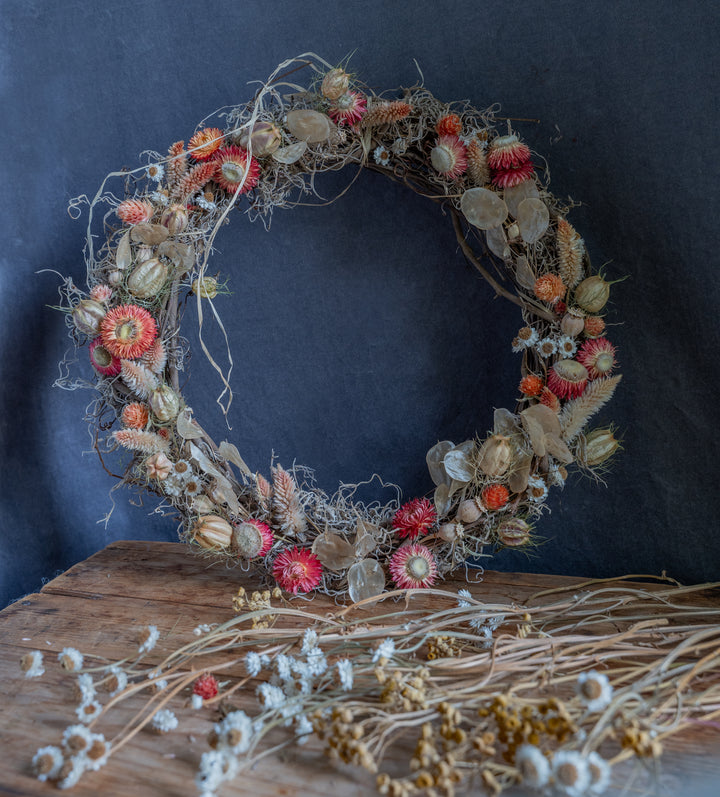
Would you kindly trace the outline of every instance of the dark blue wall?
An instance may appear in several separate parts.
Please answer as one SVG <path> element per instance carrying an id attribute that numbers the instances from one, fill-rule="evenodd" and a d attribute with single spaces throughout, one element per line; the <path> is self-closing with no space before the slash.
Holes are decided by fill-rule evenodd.
<path id="1" fill-rule="evenodd" d="M 308 50 L 336 63 L 354 51 L 350 67 L 376 91 L 417 82 L 416 58 L 431 92 L 443 100 L 470 99 L 478 108 L 500 101 L 505 115 L 540 120 L 516 125 L 533 149 L 548 156 L 554 194 L 584 201 L 570 218 L 584 236 L 593 257 L 612 277 L 631 276 L 614 291 L 612 333 L 626 377 L 605 416 L 623 430 L 626 450 L 602 487 L 577 478 L 553 498 L 539 530 L 548 540 L 530 557 L 506 554 L 493 561 L 494 567 L 602 576 L 625 572 L 667 572 L 685 582 L 718 578 L 720 541 L 714 512 L 717 465 L 718 237 L 718 10 L 706 2 L 380 2 L 346 3 L 302 2 L 100 2 L 3 0 L 0 19 L 2 238 L 0 277 L 3 333 L 0 337 L 2 477 L 0 605 L 117 538 L 174 539 L 175 524 L 130 504 L 124 491 L 107 525 L 96 523 L 112 506 L 107 494 L 114 482 L 100 467 L 80 418 L 92 394 L 51 388 L 67 343 L 60 315 L 46 308 L 56 302 L 56 277 L 36 272 L 52 268 L 83 283 L 83 223 L 68 218 L 68 199 L 95 191 L 108 171 L 139 165 L 138 154 L 190 136 L 199 120 L 220 106 L 244 102 L 280 61 Z M 368 173 L 335 205 L 276 213 L 270 233 L 238 214 L 220 238 L 212 267 L 230 276 L 233 296 L 217 304 L 232 332 L 235 363 L 230 436 L 252 468 L 267 472 L 273 450 L 281 462 L 311 464 L 325 489 L 380 473 L 411 497 L 429 490 L 423 454 L 437 439 L 461 440 L 492 425 L 492 407 L 512 405 L 520 365 L 508 346 L 519 321 L 513 306 L 495 299 L 457 253 L 451 227 L 434 206 Z M 185 395 L 217 438 L 226 434 L 213 400 L 221 385 L 196 350 Z M 348 173 L 328 182 L 328 194 L 352 178 Z"/>

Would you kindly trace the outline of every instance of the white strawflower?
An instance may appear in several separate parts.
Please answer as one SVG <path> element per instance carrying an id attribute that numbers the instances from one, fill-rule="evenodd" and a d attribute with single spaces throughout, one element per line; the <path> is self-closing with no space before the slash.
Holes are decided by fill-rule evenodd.
<path id="1" fill-rule="evenodd" d="M 350 659 L 337 660 L 336 665 L 341 687 L 345 691 L 351 691 L 353 686 L 353 666 Z"/>
<path id="2" fill-rule="evenodd" d="M 165 709 L 159 709 L 152 718 L 151 724 L 154 729 L 162 733 L 165 733 L 176 729 L 179 723 L 177 717 L 171 710 Z"/>
<path id="3" fill-rule="evenodd" d="M 590 785 L 590 772 L 585 758 L 579 753 L 575 751 L 560 750 L 554 753 L 552 770 L 556 789 L 569 797 L 584 797 Z"/>
<path id="4" fill-rule="evenodd" d="M 573 337 L 566 335 L 561 335 L 557 341 L 557 349 L 562 358 L 570 358 L 574 356 L 577 350 L 577 342 Z"/>
<path id="5" fill-rule="evenodd" d="M 76 671 L 81 669 L 83 664 L 83 656 L 76 648 L 66 647 L 58 655 L 58 659 L 64 669 L 68 671 Z"/>
<path id="6" fill-rule="evenodd" d="M 606 707 L 612 699 L 613 689 L 606 675 L 593 670 L 579 674 L 576 686 L 577 692 L 586 705 L 588 710 L 592 712 L 599 711 Z"/>
<path id="7" fill-rule="evenodd" d="M 545 482 L 542 478 L 536 476 L 532 476 L 528 478 L 527 495 L 529 500 L 535 503 L 540 503 L 544 502 L 548 494 L 548 488 Z"/>
<path id="8" fill-rule="evenodd" d="M 391 158 L 390 153 L 384 146 L 380 145 L 373 151 L 374 159 L 377 164 L 381 166 L 388 166 L 390 162 Z"/>
<path id="9" fill-rule="evenodd" d="M 550 766 L 548 761 L 539 748 L 534 745 L 528 744 L 523 744 L 517 750 L 515 757 L 515 765 L 521 775 L 523 784 L 535 788 L 542 788 L 548 783 L 550 775 Z"/>
<path id="10" fill-rule="evenodd" d="M 147 166 L 145 170 L 146 177 L 147 177 L 157 183 L 161 181 L 164 175 L 164 166 L 160 163 L 152 163 Z"/>
<path id="11" fill-rule="evenodd" d="M 600 794 L 604 793 L 610 784 L 611 774 L 611 768 L 607 761 L 600 756 L 597 752 L 591 752 L 587 758 L 587 764 L 591 780 L 590 791 L 593 794 Z"/>
<path id="12" fill-rule="evenodd" d="M 42 676 L 45 671 L 43 665 L 43 654 L 39 651 L 31 651 L 23 656 L 21 660 L 21 670 L 23 671 L 26 678 L 30 678 Z"/>
<path id="13" fill-rule="evenodd" d="M 139 639 L 140 645 L 138 651 L 140 654 L 150 652 L 155 646 L 159 637 L 159 632 L 156 626 L 150 624 L 141 634 Z"/>
<path id="14" fill-rule="evenodd" d="M 518 353 L 535 345 L 539 338 L 538 331 L 531 327 L 525 327 L 520 330 L 517 337 L 512 340 L 512 350 L 514 353 Z"/>
<path id="15" fill-rule="evenodd" d="M 534 347 L 536 352 L 543 358 L 546 359 L 557 353 L 558 349 L 556 340 L 550 337 L 546 337 L 536 343 Z"/>
<path id="16" fill-rule="evenodd" d="M 386 638 L 378 647 L 375 651 L 372 658 L 372 662 L 375 663 L 381 658 L 390 659 L 393 655 L 395 651 L 395 644 L 393 638 Z"/>

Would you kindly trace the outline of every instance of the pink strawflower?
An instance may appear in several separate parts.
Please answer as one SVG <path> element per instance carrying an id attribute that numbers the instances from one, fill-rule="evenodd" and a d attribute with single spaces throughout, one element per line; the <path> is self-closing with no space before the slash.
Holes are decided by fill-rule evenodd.
<path id="1" fill-rule="evenodd" d="M 196 679 L 193 686 L 193 693 L 203 698 L 203 700 L 208 700 L 214 697 L 218 694 L 218 683 L 216 678 L 212 674 L 206 673 Z"/>
<path id="2" fill-rule="evenodd" d="M 400 547 L 392 557 L 389 566 L 390 574 L 396 586 L 401 589 L 426 588 L 434 584 L 437 574 L 437 563 L 431 551 L 425 546 L 418 544 L 412 544 Z"/>
<path id="3" fill-rule="evenodd" d="M 437 519 L 436 511 L 431 502 L 426 498 L 415 498 L 400 507 L 393 518 L 392 525 L 399 537 L 414 539 L 421 535 L 426 534 Z"/>
<path id="4" fill-rule="evenodd" d="M 106 303 L 110 298 L 112 294 L 112 289 L 109 285 L 103 284 L 98 284 L 91 289 L 90 294 L 90 298 L 101 303 Z"/>
<path id="5" fill-rule="evenodd" d="M 582 346 L 576 357 L 576 359 L 586 367 L 590 380 L 602 377 L 609 376 L 613 369 L 617 365 L 616 354 L 616 349 L 607 338 L 601 337 L 595 339 L 587 340 Z"/>
<path id="6" fill-rule="evenodd" d="M 104 376 L 115 376 L 121 372 L 121 364 L 120 359 L 112 354 L 103 344 L 102 338 L 98 337 L 89 345 L 89 352 L 90 360 L 93 366 L 98 373 Z"/>
<path id="7" fill-rule="evenodd" d="M 317 556 L 307 549 L 299 549 L 295 546 L 280 553 L 274 561 L 272 570 L 273 576 L 283 590 L 295 594 L 299 592 L 306 593 L 313 589 L 320 583 L 322 572 L 322 566 Z"/>
<path id="8" fill-rule="evenodd" d="M 348 91 L 339 97 L 329 109 L 329 115 L 338 125 L 347 124 L 351 126 L 360 121 L 362 117 L 366 112 L 366 98 L 358 93 Z"/>
<path id="9" fill-rule="evenodd" d="M 233 549 L 241 558 L 250 559 L 258 557 L 264 557 L 272 548 L 274 541 L 273 532 L 267 524 L 257 519 L 249 519 L 239 524 L 234 526 L 233 537 Z"/>
<path id="10" fill-rule="evenodd" d="M 136 199 L 128 199 L 120 203 L 116 210 L 118 216 L 125 224 L 134 225 L 146 222 L 150 220 L 154 213 L 153 205 L 150 202 Z"/>

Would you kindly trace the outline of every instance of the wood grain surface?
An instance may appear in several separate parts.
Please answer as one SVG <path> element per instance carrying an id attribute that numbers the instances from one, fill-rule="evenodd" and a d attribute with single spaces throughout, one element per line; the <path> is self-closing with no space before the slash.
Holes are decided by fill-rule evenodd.
<path id="1" fill-rule="evenodd" d="M 54 786 L 37 781 L 30 772 L 30 760 L 39 746 L 58 743 L 64 729 L 75 716 L 71 679 L 58 668 L 57 653 L 67 646 L 111 659 L 121 658 L 134 646 L 138 630 L 151 623 L 161 631 L 160 641 L 147 660 L 152 665 L 181 644 L 195 638 L 191 631 L 200 623 L 221 622 L 234 616 L 231 599 L 241 585 L 254 589 L 252 578 L 196 558 L 185 546 L 174 543 L 116 542 L 48 583 L 41 591 L 21 599 L 0 613 L 0 669 L 4 698 L 0 702 L 0 795 L 47 795 L 57 792 Z M 191 797 L 197 794 L 194 779 L 199 758 L 206 749 L 211 711 L 184 712 L 179 730 L 161 737 L 144 731 L 116 754 L 100 772 L 86 774 L 70 792 L 79 797 L 137 797 L 149 795 Z M 286 754 L 266 759 L 221 790 L 220 795 L 252 795 L 256 797 L 350 797 L 375 793 L 373 777 L 359 769 L 331 764 L 321 754 L 319 744 L 311 743 Z M 720 793 L 720 725 L 699 728 L 667 743 L 661 770 L 640 779 L 651 794 L 688 797 L 717 797 Z M 480 580 L 465 586 L 484 601 L 521 602 L 539 590 L 579 584 L 582 578 L 486 571 Z M 142 704 L 142 698 L 132 698 L 112 713 L 100 730 L 110 739 Z M 19 671 L 19 660 L 26 652 L 38 649 L 45 653 L 45 676 L 26 680 Z M 337 608 L 325 596 L 316 596 L 311 604 L 315 612 Z M 252 688 L 234 702 L 240 707 L 257 705 Z M 476 783 L 460 794 L 483 794 Z M 626 793 L 639 793 L 638 783 Z M 449 589 L 461 586 L 451 581 Z"/>

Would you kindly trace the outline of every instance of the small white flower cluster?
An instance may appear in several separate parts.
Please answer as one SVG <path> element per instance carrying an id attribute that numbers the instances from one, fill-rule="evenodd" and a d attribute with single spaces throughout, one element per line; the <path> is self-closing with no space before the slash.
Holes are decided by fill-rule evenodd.
<path id="1" fill-rule="evenodd" d="M 503 615 L 492 615 L 488 617 L 488 613 L 483 609 L 469 602 L 472 597 L 471 593 L 465 589 L 460 589 L 458 592 L 458 608 L 475 608 L 477 615 L 469 620 L 469 625 L 477 632 L 479 636 L 484 637 L 482 645 L 485 648 L 491 648 L 494 631 L 500 626 L 506 617 Z"/>
<path id="2" fill-rule="evenodd" d="M 208 201 L 202 192 L 195 197 L 194 202 L 197 206 L 207 211 L 213 211 L 217 208 L 217 204 L 212 201 Z"/>
<path id="3" fill-rule="evenodd" d="M 388 660 L 395 654 L 395 644 L 393 638 L 387 638 L 382 641 L 378 647 L 374 652 L 372 659 L 372 663 L 376 663 L 383 659 Z"/>
<path id="4" fill-rule="evenodd" d="M 237 773 L 239 767 L 237 756 L 246 753 L 250 747 L 256 730 L 251 719 L 241 710 L 231 711 L 221 722 L 214 724 L 214 731 L 217 739 L 215 749 L 202 754 L 199 770 L 196 779 L 196 784 L 201 791 L 202 797 L 214 797 L 216 790 L 225 782 L 233 779 Z"/>
<path id="5" fill-rule="evenodd" d="M 154 648 L 159 638 L 159 632 L 156 626 L 150 624 L 141 636 L 141 643 L 137 651 L 141 654 L 149 652 Z"/>
<path id="6" fill-rule="evenodd" d="M 561 750 L 554 753 L 551 764 L 539 748 L 529 744 L 523 744 L 516 752 L 515 765 L 519 771 L 524 785 L 537 789 L 543 789 L 552 781 L 557 792 L 568 797 L 583 797 L 583 795 L 598 795 L 605 792 L 610 783 L 611 773 L 610 765 L 596 751 L 584 756 L 577 751 Z"/>
<path id="7" fill-rule="evenodd" d="M 595 712 L 600 711 L 606 707 L 611 701 L 613 693 L 613 688 L 609 681 L 607 676 L 594 670 L 583 672 L 579 674 L 576 686 L 577 692 L 585 704 L 589 712 Z"/>
<path id="8" fill-rule="evenodd" d="M 62 739 L 62 748 L 54 746 L 46 746 L 38 749 L 32 760 L 32 768 L 39 781 L 56 781 L 57 788 L 64 789 L 75 786 L 85 771 L 96 771 L 106 764 L 110 756 L 111 746 L 105 739 L 103 734 L 93 733 L 86 726 L 77 724 L 66 727 Z"/>
<path id="9" fill-rule="evenodd" d="M 162 487 L 166 494 L 174 496 L 186 495 L 193 498 L 200 490 L 200 482 L 191 465 L 187 460 L 181 459 L 174 463 L 173 470 L 171 474 L 162 482 Z"/>
<path id="10" fill-rule="evenodd" d="M 43 665 L 43 654 L 39 651 L 32 651 L 21 658 L 21 669 L 23 670 L 25 678 L 41 677 L 45 671 Z"/>
<path id="11" fill-rule="evenodd" d="M 83 663 L 83 656 L 76 648 L 66 647 L 58 654 L 58 660 L 63 668 L 64 669 L 71 672 L 82 669 Z"/>
<path id="12" fill-rule="evenodd" d="M 175 714 L 170 709 L 159 709 L 152 718 L 151 725 L 153 729 L 161 733 L 166 733 L 176 729 L 179 723 Z"/>
<path id="13" fill-rule="evenodd" d="M 208 633 L 213 630 L 213 628 L 217 627 L 217 624 L 200 624 L 193 629 L 193 634 L 196 636 L 200 636 L 204 634 Z"/>

